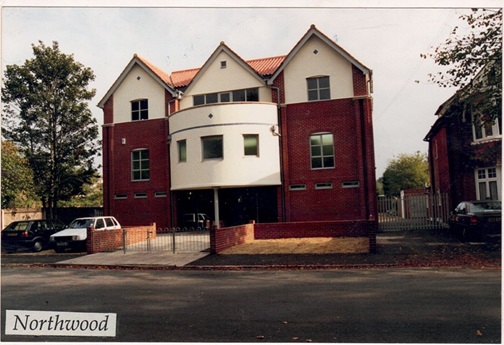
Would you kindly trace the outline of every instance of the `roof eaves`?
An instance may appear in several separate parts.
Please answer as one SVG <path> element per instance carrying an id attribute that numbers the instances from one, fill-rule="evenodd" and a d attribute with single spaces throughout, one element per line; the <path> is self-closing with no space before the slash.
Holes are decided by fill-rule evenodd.
<path id="1" fill-rule="evenodd" d="M 136 54 L 135 55 L 135 56 L 138 60 L 140 65 L 154 78 L 160 83 L 169 91 L 171 92 L 174 97 L 175 94 L 174 89 L 170 79 L 170 76 L 163 71 L 162 70 L 145 59 Z"/>
<path id="2" fill-rule="evenodd" d="M 175 97 L 175 92 L 172 85 L 170 85 L 169 80 L 164 80 L 165 78 L 159 74 L 161 70 L 136 54 L 134 56 L 123 70 L 119 76 L 109 89 L 103 98 L 99 102 L 97 106 L 103 109 L 107 101 L 110 97 L 124 80 L 136 63 L 141 67 L 150 75 L 156 80 L 167 90 Z"/>

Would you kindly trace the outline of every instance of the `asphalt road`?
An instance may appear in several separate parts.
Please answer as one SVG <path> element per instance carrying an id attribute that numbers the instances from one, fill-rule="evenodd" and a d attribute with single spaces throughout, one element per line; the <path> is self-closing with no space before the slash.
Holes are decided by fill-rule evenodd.
<path id="1" fill-rule="evenodd" d="M 343 342 L 375 343 L 379 342 L 436 343 L 501 343 L 501 270 L 473 270 L 469 269 L 447 270 L 424 269 L 316 271 L 131 271 L 2 267 L 1 293 L 2 320 L 5 320 L 5 310 L 24 310 L 117 313 L 117 333 L 115 338 L 24 336 L 5 335 L 5 323 L 2 323 L 2 341 L 25 342 L 29 341 L 160 342 Z"/>
<path id="2" fill-rule="evenodd" d="M 3 266 L 17 264 L 52 264 L 63 261 L 68 260 L 82 256 L 87 255 L 87 252 L 73 252 L 57 253 L 52 250 L 45 250 L 37 253 L 33 253 L 29 251 L 21 251 L 14 253 L 2 253 L 1 258 L 1 265 Z"/>

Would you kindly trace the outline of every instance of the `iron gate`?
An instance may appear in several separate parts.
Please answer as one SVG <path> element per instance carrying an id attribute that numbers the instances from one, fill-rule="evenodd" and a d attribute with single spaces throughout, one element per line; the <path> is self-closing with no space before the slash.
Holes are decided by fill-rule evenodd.
<path id="1" fill-rule="evenodd" d="M 151 231 L 146 231 L 144 237 L 136 243 L 128 244 L 128 236 L 127 231 L 123 231 L 123 252 L 138 251 L 145 251 L 149 252 L 156 251 L 170 251 L 174 253 L 187 252 L 198 252 L 210 250 L 210 230 L 202 228 L 159 228 L 155 234 Z"/>
<path id="2" fill-rule="evenodd" d="M 403 195 L 400 197 L 378 197 L 378 222 L 380 231 L 394 231 L 418 229 L 439 229 L 448 227 L 449 209 L 449 200 L 447 194 L 422 194 L 418 195 Z"/>

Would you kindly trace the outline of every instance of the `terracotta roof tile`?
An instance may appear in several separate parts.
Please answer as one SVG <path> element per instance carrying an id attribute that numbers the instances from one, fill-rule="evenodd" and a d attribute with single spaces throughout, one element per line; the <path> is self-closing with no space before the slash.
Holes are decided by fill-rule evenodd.
<path id="1" fill-rule="evenodd" d="M 181 87 L 186 86 L 189 84 L 200 69 L 198 68 L 193 68 L 195 69 L 191 69 L 185 70 L 172 72 L 171 77 L 172 82 L 175 88 L 176 87 Z"/>
<path id="2" fill-rule="evenodd" d="M 135 54 L 135 58 L 136 57 L 142 62 L 165 83 L 170 86 L 173 86 L 170 76 L 162 70 L 137 54 Z"/>
<path id="3" fill-rule="evenodd" d="M 281 64 L 287 56 L 277 56 L 275 57 L 264 58 L 246 61 L 255 71 L 264 76 L 272 75 Z"/>
<path id="4" fill-rule="evenodd" d="M 272 75 L 281 64 L 284 60 L 286 56 L 277 56 L 275 57 L 263 58 L 245 61 L 260 75 L 267 76 Z M 171 80 L 174 87 L 183 87 L 189 84 L 200 69 L 200 68 L 191 69 L 172 72 L 171 76 Z"/>

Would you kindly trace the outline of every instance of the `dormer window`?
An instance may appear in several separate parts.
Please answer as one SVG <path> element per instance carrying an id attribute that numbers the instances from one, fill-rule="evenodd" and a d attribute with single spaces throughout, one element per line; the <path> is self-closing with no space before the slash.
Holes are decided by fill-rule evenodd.
<path id="1" fill-rule="evenodd" d="M 143 99 L 139 100 L 131 101 L 131 109 L 132 121 L 145 120 L 149 119 L 148 118 L 148 100 L 146 99 Z"/>

